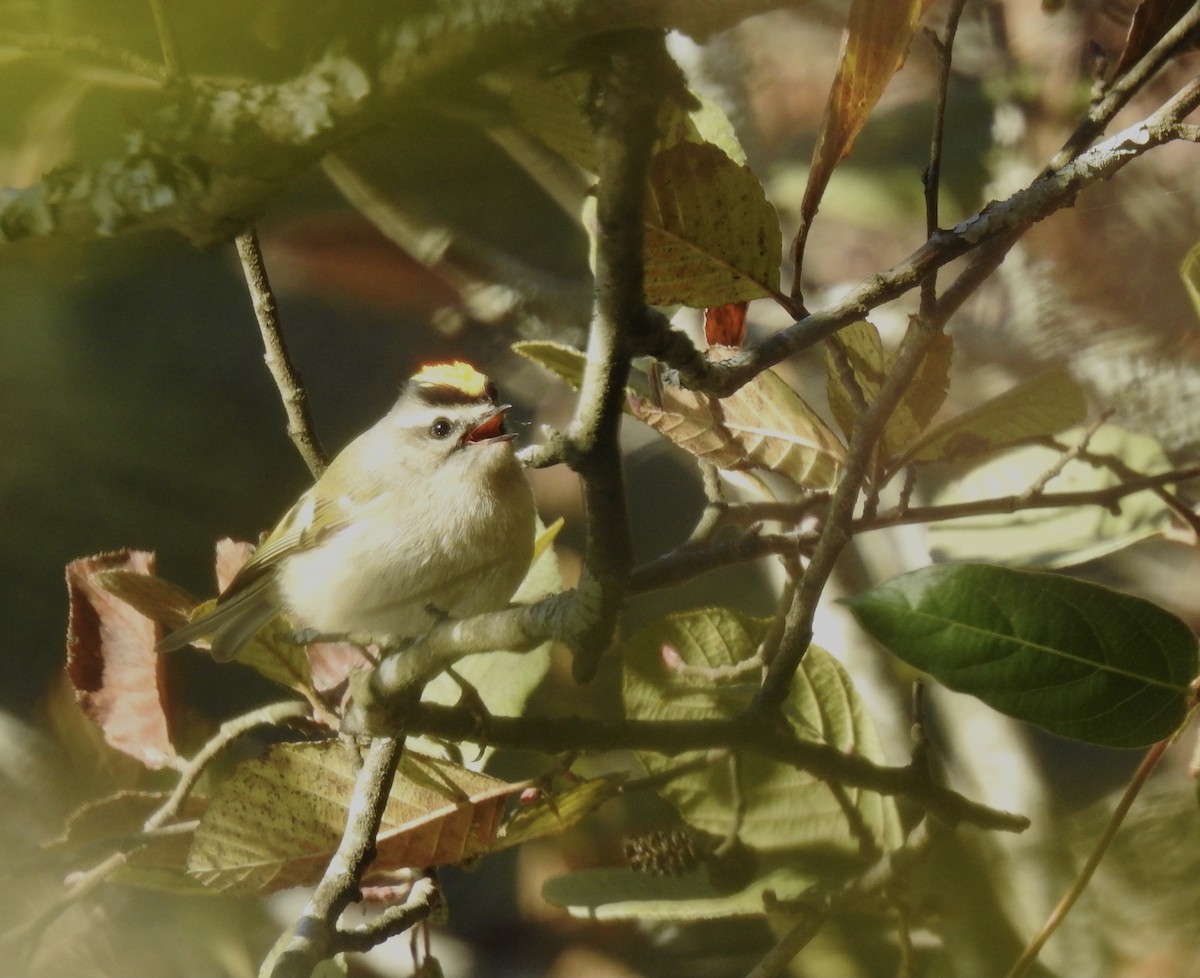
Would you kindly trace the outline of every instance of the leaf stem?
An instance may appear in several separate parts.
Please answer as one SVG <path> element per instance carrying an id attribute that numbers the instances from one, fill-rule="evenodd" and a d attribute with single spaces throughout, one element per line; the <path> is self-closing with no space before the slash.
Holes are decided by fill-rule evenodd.
<path id="1" fill-rule="evenodd" d="M 1167 738 L 1152 746 L 1143 758 L 1078 876 L 1008 973 L 1007 978 L 1019 978 L 1026 975 L 1035 962 L 1041 949 L 1061 924 L 1085 889 L 1102 859 L 1109 849 L 1127 813 L 1149 777 L 1164 755 L 1173 738 Z"/>

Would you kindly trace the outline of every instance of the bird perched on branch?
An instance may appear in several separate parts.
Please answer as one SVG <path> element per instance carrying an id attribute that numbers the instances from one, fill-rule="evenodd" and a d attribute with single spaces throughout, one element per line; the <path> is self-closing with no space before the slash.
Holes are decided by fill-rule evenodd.
<path id="1" fill-rule="evenodd" d="M 214 658 L 228 660 L 278 613 L 286 613 L 297 627 L 324 635 L 363 636 L 389 644 L 420 635 L 441 617 L 460 618 L 505 607 L 528 570 L 534 549 L 535 511 L 531 490 L 504 424 L 509 405 L 499 403 L 494 383 L 467 363 L 455 362 L 426 366 L 408 381 L 395 405 L 379 422 L 352 441 L 285 515 L 227 587 L 211 610 L 168 635 L 157 647 L 165 652 L 208 639 Z"/>

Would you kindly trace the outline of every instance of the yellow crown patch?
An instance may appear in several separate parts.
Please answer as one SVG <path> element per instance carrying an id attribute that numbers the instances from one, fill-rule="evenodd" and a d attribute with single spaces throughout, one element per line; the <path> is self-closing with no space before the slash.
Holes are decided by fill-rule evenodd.
<path id="1" fill-rule="evenodd" d="M 415 383 L 450 387 L 460 390 L 471 397 L 479 397 L 484 395 L 488 385 L 488 378 L 471 365 L 462 361 L 455 361 L 450 363 L 432 364 L 424 367 L 412 378 Z"/>

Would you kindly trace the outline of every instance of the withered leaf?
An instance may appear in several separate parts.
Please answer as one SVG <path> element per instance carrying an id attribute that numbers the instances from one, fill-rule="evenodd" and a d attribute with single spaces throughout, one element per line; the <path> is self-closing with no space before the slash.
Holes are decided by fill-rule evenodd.
<path id="1" fill-rule="evenodd" d="M 110 592 L 95 579 L 97 573 L 119 571 L 152 576 L 155 558 L 151 552 L 125 550 L 72 561 L 66 568 L 69 606 L 67 645 L 67 672 L 83 712 L 100 726 L 109 744 L 154 769 L 169 765 L 176 757 L 171 734 L 162 660 L 154 651 L 161 632 L 157 624 L 128 603 Z"/>

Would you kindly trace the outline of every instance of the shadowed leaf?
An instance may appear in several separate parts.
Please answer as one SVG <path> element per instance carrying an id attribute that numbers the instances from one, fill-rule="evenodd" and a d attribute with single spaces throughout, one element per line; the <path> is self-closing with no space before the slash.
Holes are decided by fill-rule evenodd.
<path id="1" fill-rule="evenodd" d="M 1200 316 L 1200 241 L 1188 251 L 1181 266 L 1180 273 L 1197 315 Z"/>
<path id="2" fill-rule="evenodd" d="M 894 471 L 911 462 L 947 461 L 985 454 L 1042 437 L 1054 435 L 1085 420 L 1087 412 L 1087 403 L 1083 392 L 1065 369 L 1059 369 L 1044 373 L 928 431 L 907 449 L 890 467 Z"/>
<path id="3" fill-rule="evenodd" d="M 1159 533 L 1171 523 L 1171 511 L 1151 490 L 1124 497 L 1117 512 L 1098 506 L 1029 509 L 1002 515 L 977 516 L 934 522 L 926 528 L 930 551 L 939 562 L 976 560 L 1010 565 L 1031 564 L 1041 567 L 1063 567 L 1092 560 Z M 1022 495 L 1061 459 L 1061 451 L 1033 444 L 997 456 L 974 466 L 960 478 L 945 483 L 929 501 L 934 505 L 953 505 L 991 498 Z M 1114 456 L 1133 470 L 1148 475 L 1169 470 L 1172 464 L 1155 439 L 1105 424 L 1094 432 L 1087 445 L 1091 452 Z M 1122 480 L 1107 469 L 1072 458 L 1047 486 L 1047 492 L 1093 491 L 1115 486 Z M 1071 445 L 1073 432 L 1060 439 Z"/>
<path id="4" fill-rule="evenodd" d="M 854 382 L 867 405 L 874 402 L 895 358 L 894 354 L 885 351 L 877 329 L 865 319 L 838 331 L 824 349 L 829 407 L 847 439 L 857 416 L 854 400 L 843 379 L 835 344 L 839 346 L 852 374 Z M 935 339 L 900 402 L 887 421 L 877 449 L 885 460 L 901 453 L 921 435 L 944 402 L 948 388 L 953 343 L 949 336 L 942 334 Z"/>
<path id="5" fill-rule="evenodd" d="M 602 777 L 589 779 L 552 794 L 544 794 L 531 803 L 517 808 L 505 824 L 496 845 L 497 850 L 511 847 L 534 839 L 562 833 L 576 824 L 585 816 L 616 796 L 624 779 L 624 775 L 609 775 Z"/>
<path id="6" fill-rule="evenodd" d="M 1118 77 L 1140 60 L 1194 5 L 1195 0 L 1142 0 L 1134 13 L 1121 57 L 1112 77 Z M 1179 49 L 1190 49 L 1196 46 L 1195 35 Z"/>
<path id="7" fill-rule="evenodd" d="M 1197 672 L 1197 639 L 1180 619 L 1147 601 L 1067 577 L 974 564 L 932 566 L 897 577 L 845 602 L 865 629 L 895 655 L 953 689 L 976 696 L 999 711 L 1067 737 L 1112 747 L 1132 748 L 1151 744 L 1171 734 L 1185 718 L 1189 684 Z"/>
<path id="8" fill-rule="evenodd" d="M 650 189 L 645 216 L 645 294 L 650 305 L 680 304 L 700 308 L 771 295 L 778 291 L 782 245 L 778 218 L 758 179 L 746 166 L 737 163 L 716 146 L 682 141 L 655 154 L 650 163 Z"/>
<path id="9" fill-rule="evenodd" d="M 684 721 L 734 716 L 743 709 L 758 686 L 758 669 L 739 674 L 736 667 L 754 654 L 771 623 L 724 608 L 708 608 L 674 615 L 639 631 L 624 644 L 626 715 L 633 720 Z M 737 837 L 756 852 L 813 850 L 851 862 L 861 850 L 840 802 L 828 785 L 807 773 L 747 752 L 737 757 L 737 790 L 730 760 L 705 764 L 698 770 L 672 778 L 659 789 L 692 826 L 723 839 L 733 828 L 739 802 L 744 806 Z M 814 645 L 808 649 L 783 710 L 801 736 L 879 761 L 881 754 L 876 732 L 847 674 L 828 653 Z M 850 803 L 878 842 L 887 849 L 899 843 L 899 825 L 892 800 L 870 792 L 846 788 Z M 649 752 L 637 754 L 652 775 L 676 767 L 697 755 L 669 757 Z"/>

